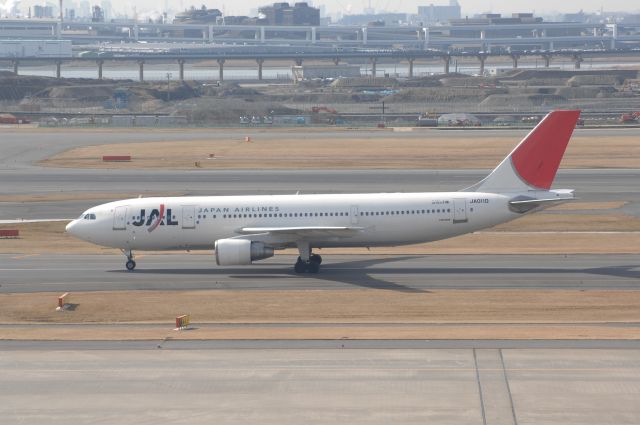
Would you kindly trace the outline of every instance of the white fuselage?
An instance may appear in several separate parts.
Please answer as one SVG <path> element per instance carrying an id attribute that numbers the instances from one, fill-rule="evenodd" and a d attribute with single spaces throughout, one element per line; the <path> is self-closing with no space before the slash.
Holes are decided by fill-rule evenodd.
<path id="1" fill-rule="evenodd" d="M 502 194 L 471 192 L 439 192 L 435 193 L 398 193 L 318 195 L 230 196 L 177 197 L 129 199 L 105 204 L 89 209 L 78 219 L 73 221 L 66 230 L 85 240 L 104 246 L 134 250 L 212 249 L 216 240 L 237 237 L 243 228 L 319 227 L 357 227 L 362 229 L 347 238 L 328 235 L 306 238 L 311 247 L 368 246 L 400 245 L 439 240 L 471 232 L 511 220 L 522 215 L 511 211 L 508 207 L 510 196 Z"/>

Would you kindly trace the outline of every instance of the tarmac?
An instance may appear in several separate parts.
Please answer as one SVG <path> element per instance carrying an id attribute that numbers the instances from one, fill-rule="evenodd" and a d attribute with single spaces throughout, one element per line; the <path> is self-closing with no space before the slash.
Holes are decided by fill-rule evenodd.
<path id="1" fill-rule="evenodd" d="M 325 255 L 320 273 L 312 275 L 297 275 L 293 270 L 294 256 L 282 255 L 245 267 L 217 267 L 213 255 L 178 254 L 144 255 L 137 259 L 138 267 L 131 273 L 124 268 L 125 257 L 121 255 L 18 255 L 2 254 L 0 258 L 0 293 L 137 290 L 327 290 L 334 290 L 363 288 L 404 292 L 427 291 L 437 289 L 542 289 L 625 290 L 640 288 L 640 261 L 636 255 L 435 255 L 431 256 Z"/>
<path id="2" fill-rule="evenodd" d="M 311 424 L 339 423 L 360 424 L 481 424 L 485 425 L 548 424 L 597 424 L 636 425 L 640 417 L 640 349 L 500 348 L 334 348 L 261 348 L 259 343 L 253 348 L 173 349 L 161 346 L 153 350 L 132 348 L 126 344 L 110 349 L 74 348 L 72 341 L 63 349 L 44 349 L 36 343 L 12 348 L 0 343 L 0 415 L 5 423 L 31 423 L 208 424 L 212 423 Z"/>

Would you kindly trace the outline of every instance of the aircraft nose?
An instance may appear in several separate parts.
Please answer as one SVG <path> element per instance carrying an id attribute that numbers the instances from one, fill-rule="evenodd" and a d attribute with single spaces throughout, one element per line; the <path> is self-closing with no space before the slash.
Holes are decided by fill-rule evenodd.
<path id="1" fill-rule="evenodd" d="M 77 224 L 77 220 L 74 220 L 72 221 L 66 225 L 65 230 L 68 233 L 74 235 L 74 230 L 73 232 L 74 226 L 75 228 Z"/>

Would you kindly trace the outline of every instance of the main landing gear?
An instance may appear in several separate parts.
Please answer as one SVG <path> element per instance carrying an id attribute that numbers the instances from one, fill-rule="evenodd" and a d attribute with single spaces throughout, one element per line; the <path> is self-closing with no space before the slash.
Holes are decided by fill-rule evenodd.
<path id="1" fill-rule="evenodd" d="M 294 266 L 294 271 L 297 273 L 316 273 L 319 271 L 320 265 L 322 262 L 322 257 L 316 254 L 312 254 L 309 244 L 305 243 L 298 244 L 298 248 L 300 255 L 297 260 Z"/>
<path id="2" fill-rule="evenodd" d="M 127 251 L 123 250 L 123 252 L 126 256 L 127 257 L 127 261 L 125 264 L 127 270 L 129 271 L 133 271 L 136 267 L 136 263 L 133 258 L 133 253 L 131 250 Z"/>

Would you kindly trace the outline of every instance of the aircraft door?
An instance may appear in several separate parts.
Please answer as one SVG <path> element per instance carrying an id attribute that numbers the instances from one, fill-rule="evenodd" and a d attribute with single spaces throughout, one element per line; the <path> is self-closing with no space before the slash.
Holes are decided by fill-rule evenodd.
<path id="1" fill-rule="evenodd" d="M 116 207 L 114 211 L 114 215 L 113 230 L 126 230 L 126 222 L 127 206 L 119 206 L 121 207 Z"/>
<path id="2" fill-rule="evenodd" d="M 195 229 L 195 206 L 182 206 L 182 229 Z"/>
<path id="3" fill-rule="evenodd" d="M 457 198 L 453 200 L 453 223 L 464 223 L 468 222 L 467 213 L 467 205 L 466 207 L 467 200 L 464 198 Z"/>
<path id="4" fill-rule="evenodd" d="M 354 224 L 358 224 L 359 216 L 359 210 L 358 206 L 353 206 L 353 204 L 350 208 L 350 210 L 351 224 L 356 225 Z"/>

